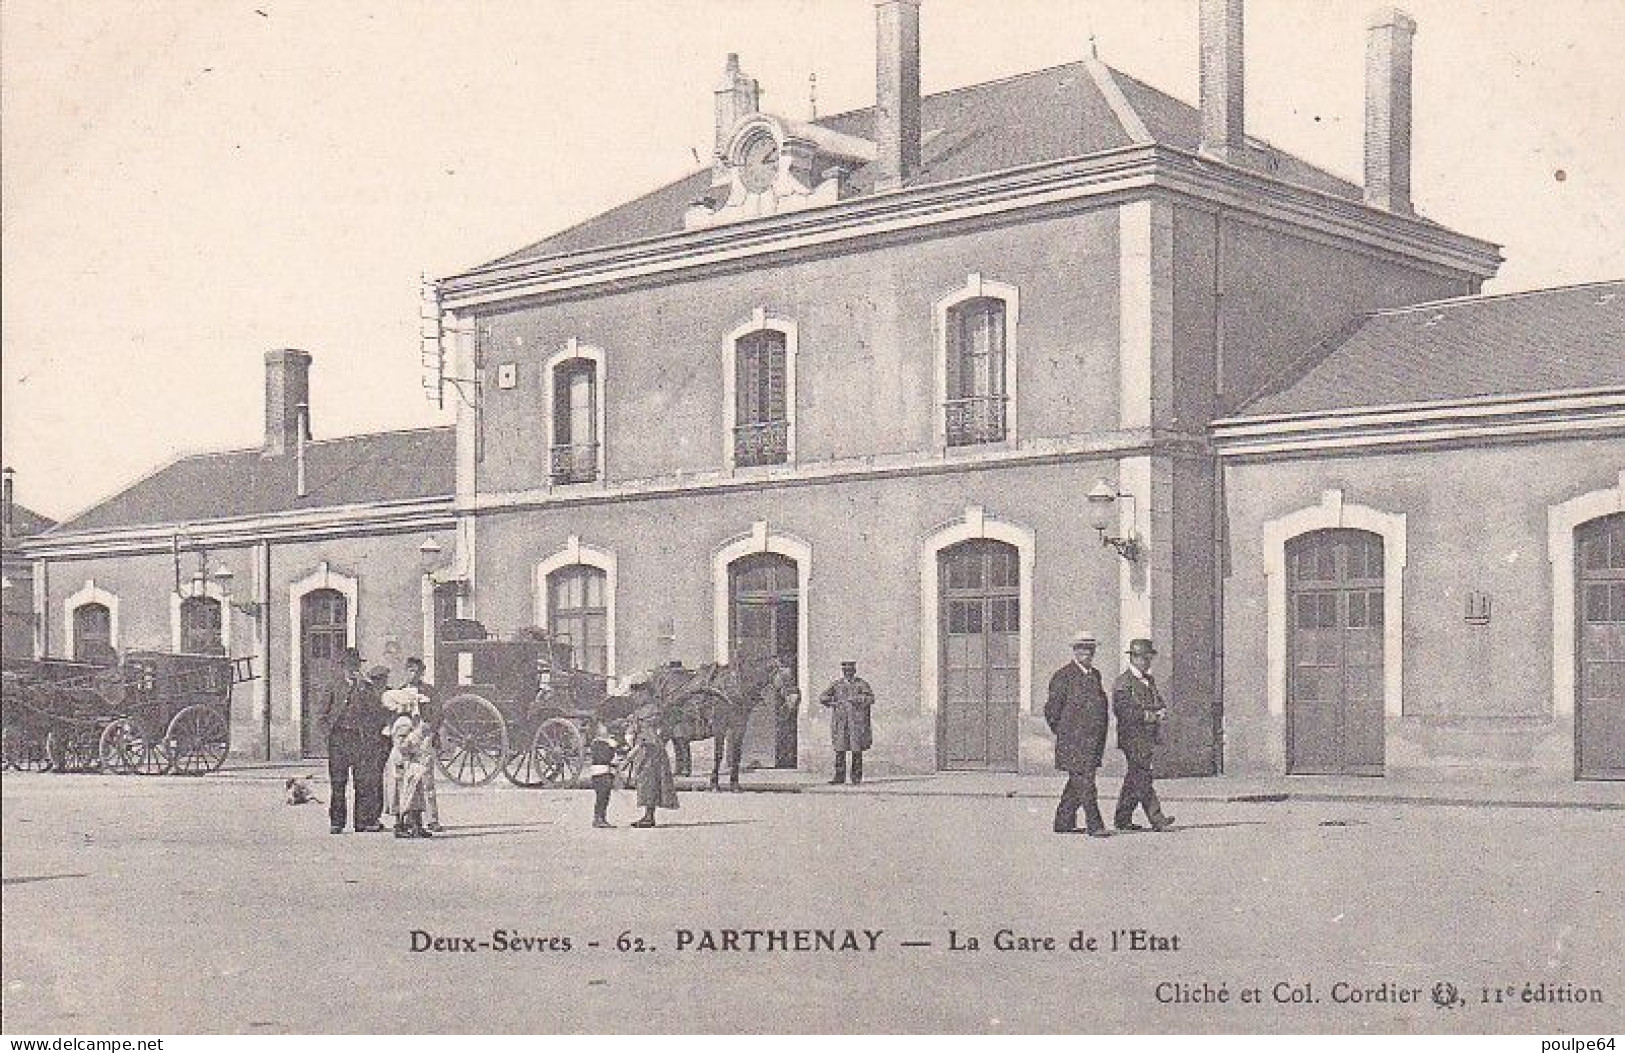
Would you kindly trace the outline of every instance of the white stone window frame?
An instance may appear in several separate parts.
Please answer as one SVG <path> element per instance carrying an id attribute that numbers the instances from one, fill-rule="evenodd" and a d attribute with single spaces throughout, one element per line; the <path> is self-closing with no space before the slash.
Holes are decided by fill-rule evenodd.
<path id="1" fill-rule="evenodd" d="M 563 346 L 549 357 L 544 366 L 546 410 L 546 428 L 548 457 L 547 480 L 550 487 L 555 485 L 578 486 L 582 483 L 554 484 L 551 459 L 553 449 L 560 444 L 557 432 L 558 367 L 572 360 L 580 359 L 593 363 L 595 404 L 594 408 L 596 449 L 594 482 L 603 485 L 606 480 L 607 359 L 603 349 L 595 345 L 581 343 L 576 337 L 570 337 Z"/>
<path id="2" fill-rule="evenodd" d="M 331 589 L 344 595 L 346 600 L 346 628 L 345 647 L 356 648 L 360 590 L 358 577 L 333 569 L 327 561 L 322 561 L 309 573 L 289 585 L 289 670 L 290 722 L 297 735 L 301 731 L 307 700 L 303 698 L 302 665 L 302 601 L 307 594 L 322 589 Z"/>
<path id="3" fill-rule="evenodd" d="M 920 540 L 918 558 L 920 614 L 920 713 L 935 717 L 940 705 L 940 552 L 968 540 L 989 539 L 1011 545 L 1018 551 L 1020 624 L 1018 639 L 1018 716 L 1031 712 L 1033 701 L 1033 605 L 1036 558 L 1036 533 L 1031 528 L 987 515 L 982 506 L 968 506 L 962 515 L 933 529 Z"/>
<path id="4" fill-rule="evenodd" d="M 116 652 L 120 650 L 120 624 L 119 597 L 111 591 L 98 586 L 94 578 L 87 578 L 82 587 L 64 599 L 63 604 L 65 657 L 73 659 L 77 648 L 76 615 L 78 608 L 91 604 L 100 604 L 106 607 L 109 613 L 109 643 Z"/>
<path id="5" fill-rule="evenodd" d="M 220 603 L 221 619 L 221 643 L 224 653 L 229 656 L 232 652 L 232 609 L 222 587 L 214 581 L 193 581 L 184 584 L 181 591 L 170 591 L 171 648 L 174 653 L 181 653 L 183 635 L 182 614 L 183 603 L 185 599 L 201 597 L 212 599 Z"/>
<path id="6" fill-rule="evenodd" d="M 757 307 L 749 318 L 730 331 L 725 338 L 723 351 L 724 371 L 724 407 L 723 462 L 730 470 L 747 471 L 769 471 L 795 465 L 797 461 L 796 424 L 797 420 L 797 362 L 799 338 L 799 326 L 794 320 L 767 312 L 765 308 Z M 736 464 L 735 431 L 738 425 L 737 400 L 737 349 L 739 341 L 753 334 L 764 331 L 779 332 L 785 338 L 786 461 L 781 465 L 762 465 L 740 466 Z"/>
<path id="7" fill-rule="evenodd" d="M 797 567 L 797 674 L 799 689 L 804 693 L 812 690 L 810 675 L 810 587 L 813 564 L 813 551 L 810 543 L 792 534 L 772 530 L 768 521 L 755 521 L 749 532 L 729 539 L 713 551 L 712 564 L 713 594 L 713 653 L 715 662 L 726 663 L 729 659 L 731 639 L 729 569 L 734 562 L 749 555 L 771 553 L 791 559 Z"/>
<path id="8" fill-rule="evenodd" d="M 1575 536 L 1579 527 L 1600 517 L 1625 511 L 1625 470 L 1620 470 L 1617 486 L 1587 492 L 1548 507 L 1547 548 L 1552 577 L 1552 600 L 1553 694 L 1551 712 L 1555 718 L 1572 718 L 1575 714 L 1578 692 L 1576 657 L 1576 603 Z"/>
<path id="9" fill-rule="evenodd" d="M 535 564 L 532 575 L 533 609 L 533 623 L 544 630 L 550 629 L 550 603 L 549 578 L 554 572 L 579 565 L 594 568 L 605 574 L 605 632 L 607 649 L 605 675 L 613 681 L 617 674 L 617 612 L 618 559 L 613 551 L 583 544 L 579 536 L 571 534 L 562 548 Z"/>
<path id="10" fill-rule="evenodd" d="M 1407 516 L 1403 513 L 1390 513 L 1365 505 L 1347 502 L 1342 489 L 1323 491 L 1318 503 L 1264 522 L 1261 537 L 1266 597 L 1266 704 L 1276 730 L 1272 747 L 1282 771 L 1287 770 L 1285 727 L 1288 697 L 1288 611 L 1286 547 L 1292 539 L 1325 529 L 1356 529 L 1379 536 L 1383 543 L 1384 628 L 1383 633 L 1383 694 L 1385 719 L 1403 716 L 1403 699 L 1403 585 L 1407 554 Z"/>
<path id="11" fill-rule="evenodd" d="M 1012 448 L 1017 445 L 1019 432 L 1018 368 L 1020 320 L 1020 294 L 1017 286 L 999 281 L 987 279 L 978 271 L 968 274 L 964 285 L 937 300 L 933 307 L 935 354 L 935 402 L 933 436 L 935 448 L 942 454 L 948 450 L 946 421 L 948 396 L 948 319 L 954 308 L 973 299 L 988 298 L 1002 300 L 1005 306 L 1004 388 L 1005 394 L 1005 425 L 1003 439 L 998 442 L 979 444 L 969 448 L 1005 445 Z"/>

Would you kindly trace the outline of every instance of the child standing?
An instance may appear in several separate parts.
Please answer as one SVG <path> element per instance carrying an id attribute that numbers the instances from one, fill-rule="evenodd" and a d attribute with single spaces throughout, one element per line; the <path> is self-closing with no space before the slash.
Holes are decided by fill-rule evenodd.
<path id="1" fill-rule="evenodd" d="M 609 726 L 604 721 L 594 721 L 594 736 L 589 745 L 589 750 L 591 765 L 590 776 L 595 795 L 593 828 L 613 828 L 613 824 L 608 821 L 607 813 L 615 778 L 615 761 L 618 744 Z"/>

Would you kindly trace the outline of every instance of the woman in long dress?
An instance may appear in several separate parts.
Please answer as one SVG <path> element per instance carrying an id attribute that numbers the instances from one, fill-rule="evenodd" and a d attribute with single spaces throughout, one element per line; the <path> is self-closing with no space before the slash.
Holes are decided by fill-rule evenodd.
<path id="1" fill-rule="evenodd" d="M 656 826 L 655 813 L 657 808 L 674 809 L 679 807 L 676 784 L 666 746 L 669 736 L 659 719 L 658 706 L 647 704 L 636 713 L 636 756 L 633 766 L 637 789 L 637 803 L 644 808 L 644 816 L 628 825 L 638 828 L 649 828 Z"/>
<path id="2" fill-rule="evenodd" d="M 386 693 L 385 703 L 398 713 L 389 730 L 393 745 L 386 771 L 388 778 L 387 792 L 391 810 L 396 817 L 394 833 L 397 838 L 427 838 L 432 836 L 423 823 L 426 785 L 434 759 L 431 729 L 421 716 L 421 696 L 408 686 Z"/>

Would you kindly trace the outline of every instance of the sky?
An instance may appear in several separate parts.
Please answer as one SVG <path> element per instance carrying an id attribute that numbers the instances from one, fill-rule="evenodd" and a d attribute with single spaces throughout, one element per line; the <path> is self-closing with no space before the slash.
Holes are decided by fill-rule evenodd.
<path id="1" fill-rule="evenodd" d="M 393 0 L 379 3 L 281 0 L 6 0 L 0 7 L 0 126 L 3 461 L 16 469 L 19 501 L 59 518 L 103 499 L 179 453 L 259 445 L 265 350 L 297 346 L 313 353 L 312 423 L 319 437 L 450 422 L 423 397 L 418 342 L 419 280 L 478 265 L 689 172 L 711 151 L 712 93 L 730 50 L 764 86 L 764 110 L 805 117 L 814 73 L 820 114 L 869 105 L 873 94 L 873 0 Z M 1489 293 L 1625 276 L 1625 0 L 1411 0 L 1402 6 L 1416 18 L 1414 199 L 1423 215 L 1505 246 L 1506 263 Z M 1077 60 L 1094 44 L 1107 63 L 1192 102 L 1197 96 L 1196 0 L 923 0 L 921 77 L 927 93 Z M 1371 0 L 1251 0 L 1247 9 L 1247 130 L 1357 182 L 1361 171 L 1364 27 Z"/>

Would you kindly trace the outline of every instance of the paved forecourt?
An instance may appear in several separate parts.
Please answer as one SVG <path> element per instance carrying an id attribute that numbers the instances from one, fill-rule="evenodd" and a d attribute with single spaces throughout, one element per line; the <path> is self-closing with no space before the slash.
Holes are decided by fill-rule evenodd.
<path id="1" fill-rule="evenodd" d="M 1302 1030 L 1591 1031 L 1616 1026 L 1625 992 L 1625 861 L 1617 810 L 1410 806 L 1391 802 L 1179 803 L 1179 831 L 1098 840 L 1049 834 L 1051 802 L 1033 797 L 689 793 L 656 831 L 631 830 L 632 795 L 616 794 L 613 831 L 590 830 L 591 795 L 492 788 L 442 791 L 448 833 L 429 842 L 327 832 L 325 808 L 284 806 L 276 781 L 6 774 L 3 780 L 3 1012 L 7 1032 L 363 1031 Z"/>

